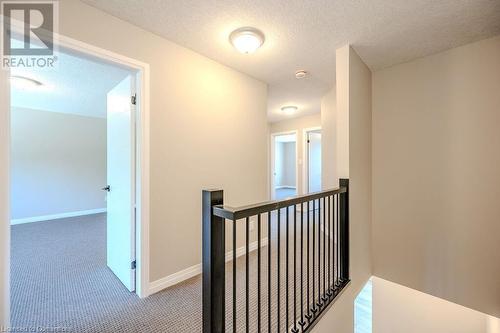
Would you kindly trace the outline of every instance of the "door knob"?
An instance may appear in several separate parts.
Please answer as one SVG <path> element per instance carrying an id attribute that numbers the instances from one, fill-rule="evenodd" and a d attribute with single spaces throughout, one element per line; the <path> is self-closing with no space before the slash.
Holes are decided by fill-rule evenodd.
<path id="1" fill-rule="evenodd" d="M 110 185 L 105 186 L 107 187 L 102 188 L 102 190 L 109 192 L 110 192 L 111 188 Z"/>

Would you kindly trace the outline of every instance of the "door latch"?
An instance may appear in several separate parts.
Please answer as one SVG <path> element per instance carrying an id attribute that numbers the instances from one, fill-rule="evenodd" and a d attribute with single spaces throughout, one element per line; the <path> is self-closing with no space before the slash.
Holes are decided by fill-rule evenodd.
<path id="1" fill-rule="evenodd" d="M 111 191 L 111 189 L 110 185 L 105 186 L 107 187 L 102 188 L 102 190 L 109 192 Z"/>

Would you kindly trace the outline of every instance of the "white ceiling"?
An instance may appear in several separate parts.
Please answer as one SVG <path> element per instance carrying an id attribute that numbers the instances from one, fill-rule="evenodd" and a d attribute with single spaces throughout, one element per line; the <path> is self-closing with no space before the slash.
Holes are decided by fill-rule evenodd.
<path id="1" fill-rule="evenodd" d="M 335 64 L 335 49 L 349 42 L 373 71 L 474 41 L 500 34 L 500 0 L 316 0 L 312 1 L 296 0 L 141 0 L 82 0 L 91 5 L 245 73 L 269 83 L 268 113 L 270 122 L 285 118 L 278 109 L 285 104 L 295 104 L 301 108 L 296 116 L 320 111 L 320 97 L 334 84 Z M 227 41 L 230 31 L 243 26 L 252 26 L 264 31 L 267 40 L 262 48 L 252 55 L 238 54 Z M 295 70 L 304 69 L 310 72 L 310 77 L 299 81 L 294 76 Z"/>
<path id="2" fill-rule="evenodd" d="M 11 106 L 16 107 L 26 108 L 96 117 L 106 117 L 106 96 L 108 91 L 131 73 L 124 69 L 92 59 L 66 53 L 61 51 L 58 55 L 57 67 L 49 70 L 40 70 L 15 68 L 11 70 L 11 75 L 27 77 L 42 82 L 43 86 L 26 90 L 22 90 L 12 87 L 11 92 Z"/>

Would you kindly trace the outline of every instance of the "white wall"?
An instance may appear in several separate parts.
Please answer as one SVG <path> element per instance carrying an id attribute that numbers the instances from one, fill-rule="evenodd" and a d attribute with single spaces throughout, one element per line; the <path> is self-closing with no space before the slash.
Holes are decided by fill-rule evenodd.
<path id="1" fill-rule="evenodd" d="M 12 108 L 11 117 L 11 219 L 17 220 L 106 208 L 105 192 L 100 189 L 106 185 L 106 119 L 22 108 Z"/>
<path id="2" fill-rule="evenodd" d="M 373 75 L 373 214 L 374 274 L 378 276 L 489 314 L 500 317 L 500 171 L 500 36 L 378 71 Z"/>
<path id="3" fill-rule="evenodd" d="M 315 327 L 314 332 L 325 332 L 352 333 L 354 328 L 354 300 L 372 274 L 371 249 L 371 210 L 372 156 L 371 121 L 372 117 L 371 106 L 372 93 L 371 89 L 372 81 L 371 72 L 351 47 L 347 45 L 337 51 L 337 70 L 336 85 L 337 89 L 336 102 L 337 121 L 340 118 L 344 120 L 336 122 L 335 130 L 347 135 L 347 143 L 345 137 L 336 135 L 338 147 L 343 153 L 338 155 L 337 165 L 340 169 L 339 176 L 344 178 L 347 172 L 350 180 L 349 189 L 350 247 L 350 269 L 351 283 L 344 292 Z M 350 158 L 348 163 L 344 160 L 346 155 Z M 339 128 L 348 124 L 348 128 Z M 333 133 L 327 133 L 331 138 Z M 332 120 L 336 117 L 328 117 Z M 350 148 L 346 151 L 346 145 Z"/>
<path id="4" fill-rule="evenodd" d="M 455 333 L 487 333 L 487 323 L 489 319 L 487 315 L 421 292 L 379 278 L 373 277 L 372 300 L 373 308 L 373 333 Z"/>
<path id="5" fill-rule="evenodd" d="M 305 193 L 304 186 L 304 163 L 303 159 L 304 153 L 304 134 L 306 129 L 311 128 L 321 127 L 321 113 L 285 120 L 279 122 L 271 123 L 269 127 L 270 133 L 276 133 L 293 131 L 297 131 L 297 144 L 298 170 L 298 176 L 297 193 L 301 194 Z"/>

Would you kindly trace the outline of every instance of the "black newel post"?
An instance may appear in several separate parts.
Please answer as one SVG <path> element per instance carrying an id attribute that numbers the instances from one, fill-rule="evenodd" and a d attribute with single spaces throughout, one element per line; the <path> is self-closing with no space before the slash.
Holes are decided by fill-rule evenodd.
<path id="1" fill-rule="evenodd" d="M 348 188 L 346 192 L 340 194 L 340 229 L 341 251 L 341 268 L 340 270 L 342 283 L 350 280 L 349 275 L 349 179 L 340 179 L 340 186 Z"/>
<path id="2" fill-rule="evenodd" d="M 202 260 L 203 282 L 202 290 L 203 308 L 203 333 L 223 333 L 225 330 L 225 219 L 213 215 L 213 206 L 223 204 L 223 190 L 204 190 L 202 196 Z"/>

